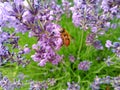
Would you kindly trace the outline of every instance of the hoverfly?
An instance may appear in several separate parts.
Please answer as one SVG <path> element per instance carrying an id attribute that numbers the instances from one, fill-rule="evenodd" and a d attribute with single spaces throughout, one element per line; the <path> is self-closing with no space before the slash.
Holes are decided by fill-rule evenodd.
<path id="1" fill-rule="evenodd" d="M 61 36 L 63 42 L 63 46 L 64 45 L 68 47 L 70 44 L 70 36 L 68 32 L 67 32 L 65 28 L 61 28 L 60 30 Z"/>

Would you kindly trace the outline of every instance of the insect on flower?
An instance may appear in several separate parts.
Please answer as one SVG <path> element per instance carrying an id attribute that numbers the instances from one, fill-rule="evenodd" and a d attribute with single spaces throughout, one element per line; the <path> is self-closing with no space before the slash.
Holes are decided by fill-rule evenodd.
<path id="1" fill-rule="evenodd" d="M 64 45 L 68 47 L 70 44 L 70 36 L 68 32 L 67 32 L 65 28 L 61 28 L 60 30 L 61 36 L 63 42 L 63 46 Z"/>

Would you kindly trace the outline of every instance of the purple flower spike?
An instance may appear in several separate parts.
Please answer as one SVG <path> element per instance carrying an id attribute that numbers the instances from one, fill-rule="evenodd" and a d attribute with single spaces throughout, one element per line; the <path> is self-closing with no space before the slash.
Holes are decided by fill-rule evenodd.
<path id="1" fill-rule="evenodd" d="M 112 48 L 112 52 L 116 53 L 117 56 L 120 57 L 120 42 L 114 42 Z"/>
<path id="2" fill-rule="evenodd" d="M 72 55 L 71 56 L 70 54 L 69 59 L 72 63 L 75 61 L 75 57 Z"/>
<path id="3" fill-rule="evenodd" d="M 80 62 L 80 64 L 78 66 L 79 71 L 80 70 L 84 70 L 85 71 L 89 70 L 91 63 L 92 62 L 87 61 L 84 61 Z"/>
<path id="4" fill-rule="evenodd" d="M 31 51 L 30 50 L 27 46 L 25 49 L 24 47 L 24 53 L 27 54 Z"/>
<path id="5" fill-rule="evenodd" d="M 112 42 L 109 40 L 107 40 L 105 45 L 108 49 L 109 48 L 112 46 Z"/>
<path id="6" fill-rule="evenodd" d="M 33 45 L 32 47 L 36 52 L 35 54 L 31 56 L 33 60 L 39 63 L 38 65 L 43 66 L 45 66 L 47 62 L 51 62 L 52 64 L 56 65 L 61 61 L 62 57 L 63 56 L 58 55 L 56 52 L 60 49 L 62 45 L 62 41 L 59 30 L 60 30 L 60 26 L 52 23 L 48 23 L 45 28 L 45 29 L 47 33 L 42 33 L 44 34 L 39 35 L 39 38 L 38 43 Z"/>
<path id="7" fill-rule="evenodd" d="M 68 87 L 67 90 L 80 90 L 80 85 L 79 87 L 78 83 L 72 82 L 73 83 L 67 82 Z"/>

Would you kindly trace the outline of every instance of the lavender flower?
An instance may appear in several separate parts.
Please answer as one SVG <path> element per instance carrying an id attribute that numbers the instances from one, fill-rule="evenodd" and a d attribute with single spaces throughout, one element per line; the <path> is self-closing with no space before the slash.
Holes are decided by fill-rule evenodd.
<path id="1" fill-rule="evenodd" d="M 89 70 L 91 63 L 92 62 L 87 61 L 84 61 L 80 62 L 80 64 L 78 66 L 79 71 L 80 70 L 84 70 L 85 71 Z"/>
<path id="2" fill-rule="evenodd" d="M 63 14 L 63 10 L 62 10 L 60 5 L 59 5 L 54 1 L 49 2 L 45 1 L 44 3 L 41 3 L 41 1 L 34 0 L 34 2 L 30 2 L 29 0 L 26 1 L 22 0 L 17 0 L 15 1 L 10 1 L 2 3 L 1 1 L 0 6 L 0 11 L 1 11 L 0 15 L 2 16 L 1 21 L 2 19 L 0 26 L 5 27 L 14 28 L 16 33 L 20 32 L 24 33 L 28 31 L 29 31 L 29 36 L 31 37 L 35 37 L 38 39 L 38 43 L 36 45 L 38 48 L 35 49 L 36 53 L 34 53 L 36 54 L 31 56 L 33 60 L 39 62 L 40 67 L 41 66 L 43 66 L 48 62 L 52 62 L 52 64 L 58 64 L 62 58 L 61 56 L 56 53 L 60 48 L 62 45 L 62 40 L 60 36 L 60 32 L 59 31 L 61 27 L 58 25 L 53 23 L 54 21 L 56 22 L 60 21 L 61 15 Z M 23 64 L 24 67 L 28 62 L 21 62 L 26 59 L 24 58 L 22 58 L 22 54 L 26 54 L 30 52 L 29 48 L 25 47 L 24 50 L 20 50 L 18 54 L 20 55 L 18 55 L 14 53 L 15 57 L 18 61 L 18 64 Z M 7 4 L 9 7 L 8 9 L 6 6 Z M 2 45 L 1 48 L 3 48 Z M 19 59 L 16 58 L 20 57 L 19 58 Z M 1 59 L 0 62 L 2 62 Z M 15 62 L 14 59 L 13 62 Z M 5 53 L 7 53 L 6 51 Z M 6 17 L 8 18 L 5 18 Z"/>
<path id="3" fill-rule="evenodd" d="M 88 35 L 86 39 L 86 45 L 92 45 L 95 40 L 96 33 L 95 35 L 95 33 L 92 33 L 88 34 Z"/>
<path id="4" fill-rule="evenodd" d="M 109 40 L 107 40 L 105 45 L 108 49 L 112 46 L 112 42 Z"/>
<path id="5" fill-rule="evenodd" d="M 12 87 L 17 88 L 21 88 L 23 85 L 21 81 L 22 80 L 17 80 L 19 81 L 15 80 L 12 84 Z"/>
<path id="6" fill-rule="evenodd" d="M 8 20 L 10 19 L 9 15 L 9 11 L 13 10 L 12 9 L 11 5 L 7 2 L 2 3 L 1 1 L 0 4 L 0 12 L 1 10 L 0 14 L 1 18 L 0 16 L 0 25 L 1 27 L 5 26 L 7 25 L 5 25 Z"/>
<path id="7" fill-rule="evenodd" d="M 120 90 L 120 86 L 117 86 L 113 89 L 116 90 Z"/>
<path id="8" fill-rule="evenodd" d="M 106 64 L 107 64 L 107 66 L 113 65 L 114 63 L 111 58 L 112 57 L 108 56 L 107 59 L 104 59 Z"/>
<path id="9" fill-rule="evenodd" d="M 11 33 L 3 31 L 2 27 L 1 29 L 0 34 L 0 65 L 6 64 L 7 62 L 11 62 L 11 63 L 15 62 L 19 64 L 17 65 L 19 65 L 23 64 L 21 65 L 25 66 L 29 63 L 28 62 L 24 57 L 23 59 L 22 55 L 29 52 L 26 52 L 26 49 L 22 50 L 24 49 L 20 49 L 20 46 L 18 44 L 19 37 L 15 35 L 17 34 L 15 33 Z M 18 52 L 14 52 L 15 48 L 16 49 L 20 50 Z"/>
<path id="10" fill-rule="evenodd" d="M 53 78 L 48 78 L 48 80 L 47 81 L 50 86 L 54 86 L 56 82 L 57 81 Z"/>
<path id="11" fill-rule="evenodd" d="M 25 50 L 23 50 L 25 54 L 29 53 L 30 51 L 31 50 L 27 47 L 25 48 L 23 49 Z"/>
<path id="12" fill-rule="evenodd" d="M 106 78 L 102 78 L 102 82 L 106 84 L 110 84 L 111 81 L 111 77 L 109 76 L 104 77 Z"/>
<path id="13" fill-rule="evenodd" d="M 30 85 L 30 89 L 28 90 L 41 90 L 42 88 L 42 86 L 40 82 L 31 82 Z"/>
<path id="14" fill-rule="evenodd" d="M 113 43 L 109 40 L 107 40 L 105 46 L 109 49 L 110 48 L 114 54 L 115 53 L 119 58 L 120 56 L 120 42 L 113 42 Z"/>
<path id="15" fill-rule="evenodd" d="M 116 29 L 117 28 L 117 24 L 111 24 L 111 28 Z"/>
<path id="16" fill-rule="evenodd" d="M 119 76 L 117 77 L 113 77 L 113 78 L 111 82 L 112 82 L 112 86 L 113 86 L 115 90 L 119 90 L 120 86 L 119 88 L 120 82 L 120 77 Z"/>
<path id="17" fill-rule="evenodd" d="M 93 42 L 93 46 L 97 49 L 99 50 L 103 50 L 103 47 L 100 40 L 97 40 Z"/>
<path id="18" fill-rule="evenodd" d="M 44 2 L 46 4 L 42 4 L 38 6 L 37 4 L 39 10 L 36 12 L 38 12 L 36 16 L 36 19 L 38 19 L 42 21 L 59 21 L 61 16 L 63 13 L 63 12 L 60 5 L 57 5 L 55 1 L 52 0 L 51 2 L 46 2 L 48 1 Z"/>
<path id="19" fill-rule="evenodd" d="M 30 82 L 30 86 L 29 90 L 43 90 L 41 89 L 47 90 L 49 86 L 53 86 L 56 82 L 54 78 L 48 78 L 48 80 L 40 82 L 36 81 L 32 81 Z"/>
<path id="20" fill-rule="evenodd" d="M 68 18 L 69 16 L 70 18 L 70 9 L 71 3 L 67 0 L 62 0 L 62 4 L 64 12 Z"/>
<path id="21" fill-rule="evenodd" d="M 72 63 L 75 61 L 75 57 L 72 55 L 70 55 L 69 58 Z"/>
<path id="22" fill-rule="evenodd" d="M 119 90 L 120 86 L 119 88 L 120 82 L 120 77 L 119 76 L 117 77 L 113 77 L 107 76 L 102 78 L 98 78 L 98 76 L 97 76 L 94 81 L 91 85 L 92 90 L 100 90 L 101 89 L 100 86 L 101 84 L 105 84 L 112 85 L 112 86 L 114 89 L 115 90 Z"/>
<path id="23" fill-rule="evenodd" d="M 80 90 L 80 87 L 77 83 L 73 82 L 72 83 L 68 82 L 67 83 L 68 87 L 67 90 Z"/>
<path id="24" fill-rule="evenodd" d="M 116 0 L 111 0 L 113 1 L 109 0 L 105 1 L 103 0 L 101 6 L 101 7 L 104 11 L 104 13 L 110 13 L 111 15 L 110 16 L 112 17 L 116 15 L 116 13 L 117 15 L 119 11 L 118 7 L 120 2 L 119 2 Z"/>
<path id="25" fill-rule="evenodd" d="M 76 1 L 74 0 L 74 6 L 72 7 L 71 8 L 73 15 L 72 14 L 73 23 L 76 24 L 74 25 L 78 27 L 78 26 L 84 30 L 90 29 L 88 28 L 91 27 L 91 28 L 94 27 L 96 28 L 95 32 L 98 32 L 98 26 L 94 25 L 97 23 L 98 23 L 96 19 L 98 18 L 97 13 L 97 9 L 96 11 L 98 3 L 100 1 L 96 0 L 94 2 L 90 2 L 90 0 L 88 4 L 86 1 L 86 0 L 77 1 L 77 0 Z"/>
<path id="26" fill-rule="evenodd" d="M 112 51 L 115 53 L 116 53 L 117 56 L 120 57 L 120 43 L 119 42 L 115 42 L 113 43 L 113 47 Z"/>
<path id="27" fill-rule="evenodd" d="M 100 40 L 99 42 L 98 37 L 105 34 L 109 29 L 110 28 L 116 29 L 115 28 L 118 26 L 115 24 L 110 23 L 110 20 L 112 20 L 118 16 L 120 11 L 119 6 L 120 6 L 118 1 L 114 0 L 110 1 L 112 0 L 93 0 L 95 1 L 91 0 L 74 0 L 74 6 L 70 8 L 72 12 L 72 21 L 76 27 L 80 27 L 82 29 L 86 31 L 90 29 L 90 33 L 87 37 L 86 41 L 87 45 L 92 45 L 97 49 L 103 50 L 101 49 L 103 49 L 103 45 L 102 47 Z"/>
<path id="28" fill-rule="evenodd" d="M 92 90 L 99 90 L 100 89 L 101 79 L 101 77 L 100 79 L 97 75 L 94 81 L 91 85 Z"/>
<path id="29" fill-rule="evenodd" d="M 12 90 L 21 89 L 22 86 L 23 88 L 24 82 L 21 80 L 24 80 L 24 78 L 22 78 L 25 77 L 24 74 L 19 74 L 17 78 L 18 79 L 16 79 L 12 82 L 5 76 L 2 75 L 2 72 L 1 74 L 3 77 L 0 78 L 0 87 L 5 90 Z M 49 78 L 45 81 L 40 82 L 38 81 L 29 81 L 28 84 L 30 84 L 29 90 L 43 90 L 41 89 L 47 90 L 49 86 L 53 86 L 56 82 L 57 81 L 53 78 Z M 24 77 L 20 77 L 22 76 L 23 76 Z"/>
<path id="30" fill-rule="evenodd" d="M 14 27 L 16 32 L 20 32 L 24 33 L 29 30 L 37 29 L 38 25 L 38 21 L 39 19 L 42 23 L 51 21 L 55 20 L 59 21 L 62 14 L 63 13 L 62 10 L 59 5 L 55 4 L 57 3 L 53 1 L 51 3 L 43 4 L 39 4 L 39 5 L 38 7 L 38 3 L 34 2 L 36 3 L 29 2 L 29 3 L 25 1 L 22 0 L 17 0 L 20 2 L 18 3 L 17 1 L 13 1 L 12 5 L 10 2 L 1 3 L 1 12 L 2 10 L 1 14 L 3 14 L 0 16 L 4 16 L 6 20 L 4 20 L 2 17 L 1 21 L 3 19 L 4 21 L 2 21 L 5 25 L 10 27 Z M 7 3 L 9 6 L 9 10 L 8 8 L 4 8 L 6 5 Z M 3 13 L 5 12 L 4 11 L 8 13 L 4 14 Z M 31 5 L 33 6 L 30 6 Z M 6 18 L 7 17 L 9 18 Z"/>
<path id="31" fill-rule="evenodd" d="M 11 89 L 11 84 L 8 78 L 7 77 L 3 77 L 4 78 L 0 81 L 0 85 L 4 90 L 8 90 Z"/>
<path id="32" fill-rule="evenodd" d="M 5 90 L 14 90 L 16 88 L 20 88 L 22 86 L 22 82 L 20 80 L 16 81 L 12 82 L 14 83 L 10 82 L 10 81 L 7 77 L 3 77 L 2 81 L 1 79 L 0 82 L 0 87 L 1 87 Z"/>
<path id="33" fill-rule="evenodd" d="M 108 76 L 104 78 L 99 78 L 97 75 L 94 81 L 91 85 L 92 90 L 100 90 L 100 85 L 103 84 L 110 84 L 111 80 L 111 78 L 112 77 Z"/>
<path id="34" fill-rule="evenodd" d="M 46 27 L 46 31 L 47 33 L 40 35 L 39 36 L 40 39 L 39 40 L 37 44 L 35 45 L 34 43 L 33 49 L 37 50 L 36 51 L 36 52 L 35 54 L 31 56 L 34 61 L 39 62 L 39 64 L 37 65 L 44 66 L 47 62 L 51 62 L 53 64 L 58 64 L 58 62 L 60 62 L 62 58 L 62 56 L 60 56 L 55 52 L 58 50 L 59 50 L 62 44 L 62 38 L 61 40 L 59 29 L 60 31 L 60 26 L 59 26 L 55 24 L 48 24 Z"/>

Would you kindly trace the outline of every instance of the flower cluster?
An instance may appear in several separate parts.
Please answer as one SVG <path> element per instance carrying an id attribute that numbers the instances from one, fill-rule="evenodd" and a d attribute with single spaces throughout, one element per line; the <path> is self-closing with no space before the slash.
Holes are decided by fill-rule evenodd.
<path id="1" fill-rule="evenodd" d="M 75 6 L 71 7 L 72 15 L 72 20 L 74 24 L 76 27 L 80 27 L 81 29 L 85 30 L 85 31 L 90 29 L 91 30 L 89 35 L 87 37 L 86 44 L 89 45 L 89 44 L 94 46 L 95 47 L 97 46 L 95 45 L 94 44 L 94 43 L 98 45 L 97 49 L 100 48 L 98 49 L 103 49 L 103 47 L 99 44 L 101 43 L 97 41 L 97 39 L 99 35 L 104 35 L 106 31 L 107 32 L 109 28 L 113 28 L 115 29 L 117 25 L 113 23 L 113 24 L 109 21 L 115 19 L 115 18 L 119 18 L 120 11 L 119 7 L 120 7 L 119 1 L 117 0 L 105 0 L 107 1 L 103 0 L 87 0 L 89 1 L 85 0 L 74 0 L 74 5 Z M 92 35 L 94 36 L 91 36 Z"/>
<path id="2" fill-rule="evenodd" d="M 75 57 L 73 55 L 69 55 L 69 60 L 73 63 L 75 61 Z"/>
<path id="3" fill-rule="evenodd" d="M 59 26 L 55 24 L 50 24 L 46 26 L 46 32 L 45 34 L 41 34 L 41 36 L 39 33 L 39 39 L 37 44 L 34 44 L 32 48 L 37 52 L 35 54 L 31 56 L 34 61 L 39 62 L 40 67 L 41 66 L 43 66 L 47 63 L 45 62 L 52 62 L 52 64 L 58 64 L 58 62 L 60 62 L 62 58 L 62 56 L 60 56 L 55 52 L 58 50 L 59 50 L 62 44 L 62 39 L 60 38 L 60 34 L 59 32 L 60 26 Z"/>
<path id="4" fill-rule="evenodd" d="M 30 85 L 30 89 L 28 90 L 39 90 L 43 88 L 46 89 L 48 88 L 47 84 L 46 86 L 39 82 L 31 82 Z"/>
<path id="5" fill-rule="evenodd" d="M 0 87 L 5 90 L 14 90 L 19 88 L 22 87 L 23 84 L 22 84 L 21 80 L 14 80 L 14 82 L 11 82 L 5 75 L 4 78 L 0 72 Z"/>
<path id="6" fill-rule="evenodd" d="M 114 19 L 115 16 L 116 18 L 117 14 L 118 16 L 120 12 L 119 8 L 119 4 L 120 2 L 116 0 L 105 0 L 107 1 L 103 0 L 93 0 L 95 1 L 90 0 L 86 1 L 88 0 L 74 0 L 74 6 L 72 7 L 71 8 L 73 15 L 72 14 L 73 24 L 74 22 L 75 26 L 78 26 L 83 29 L 86 30 L 90 28 L 91 28 L 91 32 L 102 34 L 104 33 L 100 31 L 103 30 L 101 31 L 106 31 L 107 28 L 110 27 L 110 20 Z M 103 10 L 101 13 L 100 10 Z"/>
<path id="7" fill-rule="evenodd" d="M 71 14 L 70 9 L 72 3 L 67 0 L 62 0 L 62 2 L 63 10 L 67 17 L 70 17 L 70 12 Z"/>
<path id="8" fill-rule="evenodd" d="M 25 33 L 25 32 L 29 32 L 29 37 L 36 37 L 38 42 L 36 42 L 38 43 L 33 45 L 33 49 L 34 49 L 36 53 L 35 54 L 31 56 L 33 60 L 39 62 L 40 67 L 41 66 L 43 66 L 47 63 L 45 62 L 51 62 L 54 64 L 58 64 L 58 63 L 62 58 L 61 56 L 57 54 L 57 50 L 59 50 L 62 45 L 62 40 L 60 36 L 60 32 L 59 32 L 61 28 L 60 26 L 52 22 L 56 22 L 60 21 L 61 16 L 63 13 L 63 11 L 60 5 L 59 5 L 53 0 L 49 2 L 47 0 L 43 2 L 38 0 L 34 0 L 34 2 L 32 2 L 28 0 L 16 0 L 14 1 L 8 1 L 0 2 L 0 21 L 0 25 L 2 28 L 6 27 L 10 28 L 14 28 L 14 29 L 16 33 L 20 32 Z M 26 48 L 19 53 L 20 54 L 21 54 L 29 52 L 28 48 Z M 22 56 L 17 56 L 20 57 Z M 7 53 L 6 51 L 5 53 Z"/>
<path id="9" fill-rule="evenodd" d="M 1 26 L 14 27 L 16 32 L 20 32 L 24 33 L 29 30 L 35 30 L 35 32 L 39 29 L 41 29 L 39 23 L 40 21 L 43 24 L 44 23 L 52 21 L 59 21 L 61 16 L 63 12 L 60 6 L 58 5 L 53 1 L 50 3 L 45 4 L 41 4 L 41 3 L 36 1 L 35 4 L 33 1 L 33 3 L 28 0 L 28 2 L 25 0 L 26 1 L 21 0 L 15 1 L 11 2 L 13 3 L 8 2 L 0 3 L 0 9 L 1 11 L 0 16 L 1 14 L 1 18 L 0 20 L 2 20 L 0 24 Z M 44 28 L 44 25 L 43 26 Z"/>
<path id="10" fill-rule="evenodd" d="M 40 20 L 42 22 L 47 21 L 45 22 L 52 21 L 56 21 L 56 22 L 60 21 L 61 16 L 63 13 L 63 11 L 60 5 L 57 4 L 55 0 L 48 0 L 50 1 L 45 0 L 43 3 L 43 1 L 33 0 L 37 2 L 33 3 L 36 5 L 34 7 L 38 8 L 37 9 L 37 11 L 35 17 L 36 20 Z"/>
<path id="11" fill-rule="evenodd" d="M 101 7 L 102 9 L 104 14 L 110 18 L 111 19 L 112 19 L 116 16 L 118 18 L 120 18 L 120 14 L 119 16 L 120 12 L 119 8 L 120 4 L 120 1 L 118 0 L 105 0 L 107 1 L 103 0 L 102 1 Z"/>
<path id="12" fill-rule="evenodd" d="M 48 80 L 40 82 L 35 81 L 37 82 L 33 81 L 30 82 L 30 86 L 29 90 L 43 90 L 41 89 L 47 90 L 49 86 L 53 86 L 56 82 L 54 78 L 50 78 L 52 79 L 49 78 Z"/>
<path id="13" fill-rule="evenodd" d="M 109 56 L 106 58 L 104 58 L 104 60 L 108 67 L 109 66 L 114 64 L 115 63 L 111 60 L 113 59 Z"/>
<path id="14" fill-rule="evenodd" d="M 109 40 L 107 40 L 105 45 L 108 49 L 112 49 L 113 54 L 114 52 L 119 58 L 120 56 L 120 42 L 113 42 Z"/>
<path id="15" fill-rule="evenodd" d="M 9 34 L 10 33 L 3 32 L 1 29 L 0 34 L 0 65 L 1 65 L 5 62 L 3 60 L 8 58 L 10 54 L 10 52 L 9 51 L 7 46 L 6 48 L 5 44 L 8 42 Z M 14 41 L 14 40 L 13 39 L 13 41 Z"/>
<path id="16" fill-rule="evenodd" d="M 97 5 L 98 1 L 97 0 L 93 1 L 86 2 L 88 1 L 85 0 L 74 0 L 74 5 L 75 6 L 71 7 L 72 12 L 72 16 L 73 22 L 75 25 L 75 26 L 79 27 L 78 26 L 83 29 L 86 30 L 91 26 L 89 25 L 93 25 L 96 21 L 97 22 L 96 20 L 97 16 L 96 17 L 96 12 L 95 8 L 98 4 Z"/>
<path id="17" fill-rule="evenodd" d="M 84 70 L 85 71 L 89 70 L 91 63 L 92 62 L 87 61 L 84 61 L 80 62 L 80 64 L 78 66 L 79 71 L 80 70 Z"/>
<path id="18" fill-rule="evenodd" d="M 120 88 L 119 84 L 120 86 L 120 77 L 119 76 L 117 77 L 112 77 L 108 76 L 101 78 L 100 79 L 97 75 L 94 81 L 91 85 L 92 90 L 100 90 L 100 85 L 102 84 L 113 85 L 111 86 L 115 89 L 113 90 L 119 90 Z"/>
<path id="19" fill-rule="evenodd" d="M 96 38 L 96 34 L 95 33 L 91 33 L 87 35 L 89 36 L 86 37 L 86 45 L 88 46 L 89 45 L 93 45 L 96 49 L 101 50 L 103 50 L 103 47 L 100 40 L 94 39 Z"/>
<path id="20" fill-rule="evenodd" d="M 32 80 L 27 81 L 23 81 L 26 76 L 23 74 L 19 74 L 16 79 L 12 82 L 10 81 L 11 80 L 6 77 L 7 76 L 2 76 L 4 75 L 0 72 L 0 87 L 5 90 L 13 90 L 23 88 L 21 87 L 25 86 L 25 82 L 26 83 L 30 85 L 29 90 L 38 90 L 45 89 L 46 90 L 48 87 L 53 86 L 56 84 L 56 80 L 53 78 L 49 78 L 45 81 L 40 82 L 38 81 L 30 81 Z"/>
<path id="21" fill-rule="evenodd" d="M 11 33 L 4 31 L 1 27 L 0 32 L 0 65 L 2 65 L 6 63 L 7 62 L 13 62 L 11 63 L 15 62 L 19 64 L 17 65 L 21 65 L 26 66 L 27 65 L 29 61 L 28 61 L 24 58 L 21 56 L 24 54 L 26 54 L 30 52 L 29 48 L 26 46 L 22 49 L 22 47 L 20 50 L 20 46 L 18 44 L 19 37 L 15 35 L 17 34 L 15 33 Z M 18 52 L 14 52 L 18 47 L 19 49 L 19 51 Z"/>
<path id="22" fill-rule="evenodd" d="M 77 83 L 73 82 L 72 83 L 68 82 L 67 84 L 68 86 L 67 90 L 80 90 L 80 87 Z"/>

